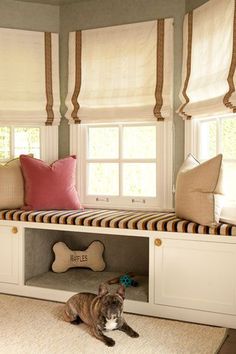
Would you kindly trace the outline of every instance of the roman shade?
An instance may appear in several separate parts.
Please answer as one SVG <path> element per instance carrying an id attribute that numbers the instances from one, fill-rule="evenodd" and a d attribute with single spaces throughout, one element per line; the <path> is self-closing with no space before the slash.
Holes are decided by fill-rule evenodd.
<path id="1" fill-rule="evenodd" d="M 68 92 L 66 104 L 68 108 L 67 117 L 71 123 L 126 121 L 134 120 L 138 121 L 163 120 L 171 116 L 172 102 L 173 33 L 173 19 L 161 19 L 153 21 L 80 31 L 70 33 L 69 42 L 69 73 Z"/>
<path id="2" fill-rule="evenodd" d="M 185 119 L 190 119 L 192 116 L 197 117 L 236 112 L 235 76 L 236 58 L 236 30 L 235 7 L 235 0 L 209 0 L 203 5 L 186 15 L 184 20 L 183 39 L 183 56 L 182 79 L 182 86 L 180 96 L 182 103 L 177 113 Z"/>
<path id="3" fill-rule="evenodd" d="M 58 58 L 58 34 L 46 32 L 25 31 L 25 30 L 0 28 L 0 124 L 4 125 L 9 124 L 47 125 L 59 124 L 59 81 Z"/>

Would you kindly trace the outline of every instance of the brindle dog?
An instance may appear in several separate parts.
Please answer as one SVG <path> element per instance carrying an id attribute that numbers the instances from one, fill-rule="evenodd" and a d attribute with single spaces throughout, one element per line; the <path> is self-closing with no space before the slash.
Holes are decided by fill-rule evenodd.
<path id="1" fill-rule="evenodd" d="M 125 296 L 125 290 L 124 286 L 120 285 L 114 294 L 109 292 L 106 284 L 101 284 L 99 287 L 98 295 L 91 293 L 79 293 L 71 297 L 66 303 L 64 311 L 64 317 L 65 321 L 77 324 L 83 322 L 90 326 L 93 335 L 98 339 L 102 341 L 108 346 L 115 346 L 115 341 L 111 338 L 104 335 L 102 331 L 109 330 L 114 330 L 116 329 L 124 332 L 131 337 L 135 338 L 140 336 L 126 322 L 123 317 L 123 304 Z"/>

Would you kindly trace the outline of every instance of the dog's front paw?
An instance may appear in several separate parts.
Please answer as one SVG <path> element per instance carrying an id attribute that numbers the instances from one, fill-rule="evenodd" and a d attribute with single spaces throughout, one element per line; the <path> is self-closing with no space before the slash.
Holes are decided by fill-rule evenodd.
<path id="1" fill-rule="evenodd" d="M 140 335 L 136 332 L 134 331 L 130 333 L 130 337 L 134 338 L 138 338 L 139 336 Z"/>
<path id="2" fill-rule="evenodd" d="M 107 337 L 105 341 L 105 344 L 109 347 L 113 347 L 115 345 L 115 341 L 111 338 Z"/>

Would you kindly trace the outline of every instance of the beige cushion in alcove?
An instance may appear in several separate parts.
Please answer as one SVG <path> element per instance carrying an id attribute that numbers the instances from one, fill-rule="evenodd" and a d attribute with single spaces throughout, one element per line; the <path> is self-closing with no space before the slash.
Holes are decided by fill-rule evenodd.
<path id="1" fill-rule="evenodd" d="M 222 185 L 222 155 L 220 154 L 215 157 L 200 164 L 190 153 L 178 172 L 176 184 L 175 207 L 176 215 L 180 218 L 186 219 L 207 226 L 215 226 L 219 221 L 223 200 L 222 196 L 223 192 Z"/>
<path id="2" fill-rule="evenodd" d="M 0 164 L 0 209 L 13 209 L 22 207 L 24 203 L 24 187 L 23 176 L 21 170 L 20 163 L 18 158 L 9 161 L 3 165 Z"/>

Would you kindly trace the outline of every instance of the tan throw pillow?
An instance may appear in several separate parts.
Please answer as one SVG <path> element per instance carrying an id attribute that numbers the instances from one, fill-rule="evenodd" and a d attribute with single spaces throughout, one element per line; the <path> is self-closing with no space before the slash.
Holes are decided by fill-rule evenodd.
<path id="1" fill-rule="evenodd" d="M 18 158 L 9 161 L 3 165 L 0 164 L 0 209 L 14 209 L 21 208 L 24 204 L 24 185 L 23 178 L 20 165 L 20 162 Z"/>
<path id="2" fill-rule="evenodd" d="M 186 159 L 178 172 L 176 184 L 175 205 L 175 209 L 176 215 L 180 218 L 186 219 L 207 226 L 215 226 L 219 221 L 223 198 L 222 197 L 223 192 L 222 183 L 222 155 L 220 154 L 213 158 L 201 164 L 190 154 Z"/>

